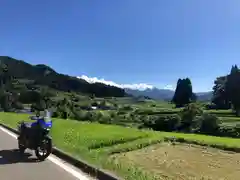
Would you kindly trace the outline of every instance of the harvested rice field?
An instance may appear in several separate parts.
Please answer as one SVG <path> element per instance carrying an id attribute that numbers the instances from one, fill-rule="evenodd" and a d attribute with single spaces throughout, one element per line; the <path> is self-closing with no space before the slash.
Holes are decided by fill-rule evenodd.
<path id="1" fill-rule="evenodd" d="M 137 166 L 141 168 L 144 172 L 149 172 L 158 179 L 175 180 L 236 180 L 240 179 L 240 153 L 235 153 L 202 146 L 185 144 L 180 144 L 180 143 L 173 145 L 169 143 L 160 143 L 162 144 L 153 145 L 146 148 L 141 149 L 134 151 L 119 154 L 112 157 L 117 161 L 128 163 L 132 164 L 132 166 Z"/>

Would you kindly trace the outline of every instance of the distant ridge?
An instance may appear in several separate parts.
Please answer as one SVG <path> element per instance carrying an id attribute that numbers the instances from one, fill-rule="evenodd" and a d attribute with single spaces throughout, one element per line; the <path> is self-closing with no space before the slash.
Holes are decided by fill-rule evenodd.
<path id="1" fill-rule="evenodd" d="M 131 95 L 136 96 L 146 96 L 153 99 L 160 100 L 171 100 L 174 94 L 174 92 L 173 90 L 161 89 L 155 88 L 151 88 L 153 89 L 137 90 L 129 89 L 125 89 L 125 92 Z M 210 101 L 212 97 L 212 93 L 211 91 L 209 92 L 202 92 L 196 93 L 197 97 L 199 101 Z"/>

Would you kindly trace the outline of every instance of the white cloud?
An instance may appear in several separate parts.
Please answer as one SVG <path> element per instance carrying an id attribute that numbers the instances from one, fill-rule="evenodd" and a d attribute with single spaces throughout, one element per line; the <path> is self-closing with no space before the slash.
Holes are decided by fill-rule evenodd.
<path id="1" fill-rule="evenodd" d="M 76 78 L 80 78 L 85 80 L 90 83 L 97 83 L 95 82 L 103 83 L 108 85 L 115 86 L 121 88 L 127 88 L 131 89 L 144 90 L 148 88 L 151 89 L 154 87 L 152 85 L 144 84 L 146 83 L 132 84 L 118 84 L 112 81 L 108 81 L 103 79 L 104 78 L 100 79 L 96 78 L 98 77 L 89 77 L 85 75 L 81 75 L 83 76 L 79 76 Z"/>
<path id="2" fill-rule="evenodd" d="M 167 85 L 162 89 L 173 90 L 175 89 L 176 88 L 171 85 Z"/>

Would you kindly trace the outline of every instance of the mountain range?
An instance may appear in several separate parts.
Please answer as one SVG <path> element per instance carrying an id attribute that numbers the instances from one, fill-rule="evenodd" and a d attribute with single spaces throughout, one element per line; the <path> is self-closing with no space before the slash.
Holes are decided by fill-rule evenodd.
<path id="1" fill-rule="evenodd" d="M 126 95 L 125 93 L 134 96 L 144 96 L 148 97 L 152 99 L 161 100 L 171 100 L 174 94 L 173 90 L 153 88 L 147 88 L 144 90 L 138 90 L 134 89 L 117 87 L 113 85 L 107 85 L 106 83 L 94 82 L 96 83 L 90 82 L 78 77 L 73 77 L 66 75 L 58 73 L 48 66 L 43 64 L 36 65 L 32 65 L 21 60 L 19 60 L 6 56 L 0 56 L 0 62 L 5 64 L 8 70 L 8 74 L 16 79 L 23 80 L 25 79 L 32 80 L 31 82 L 36 85 L 43 85 L 48 86 L 55 89 L 63 91 L 72 91 L 85 93 L 90 94 L 94 94 L 97 96 L 105 96 L 103 97 L 111 96 L 122 97 Z M 211 100 L 212 96 L 212 92 L 205 92 L 201 93 L 196 93 L 198 100 L 203 101 L 207 101 Z"/>
<path id="2" fill-rule="evenodd" d="M 152 99 L 159 100 L 164 100 L 168 101 L 171 100 L 174 94 L 174 91 L 172 90 L 164 89 L 152 88 L 148 88 L 144 90 L 137 90 L 125 88 L 125 92 L 133 96 L 146 96 Z M 197 95 L 197 99 L 200 101 L 210 101 L 212 97 L 212 93 L 211 91 L 209 92 L 204 92 L 194 93 Z"/>
<path id="3" fill-rule="evenodd" d="M 34 65 L 28 63 L 22 60 L 18 60 L 8 56 L 0 56 L 0 65 L 1 83 L 5 79 L 11 79 L 22 85 L 23 89 L 30 89 L 27 87 L 36 86 L 48 86 L 48 87 L 59 91 L 72 92 L 82 93 L 91 95 L 95 95 L 97 97 L 122 97 L 126 95 L 124 89 L 113 86 L 109 86 L 105 84 L 101 83 L 89 83 L 82 79 L 59 73 L 58 73 L 50 67 L 46 65 L 42 64 Z"/>

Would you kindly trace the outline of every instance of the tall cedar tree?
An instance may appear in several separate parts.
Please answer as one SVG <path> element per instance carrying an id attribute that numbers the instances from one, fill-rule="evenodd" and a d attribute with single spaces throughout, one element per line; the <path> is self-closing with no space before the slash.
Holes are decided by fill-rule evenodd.
<path id="1" fill-rule="evenodd" d="M 196 100 L 196 96 L 192 91 L 192 84 L 190 79 L 188 78 L 184 79 L 179 79 L 178 78 L 177 85 L 174 96 L 173 97 L 172 101 L 176 106 L 177 107 L 182 107 L 187 104 L 188 104 L 192 101 L 194 101 Z"/>
<path id="2" fill-rule="evenodd" d="M 216 109 L 229 109 L 231 108 L 231 104 L 226 92 L 226 88 L 227 76 L 220 76 L 222 77 L 217 77 L 215 81 L 214 80 L 213 92 L 212 103 L 215 104 Z"/>
<path id="3" fill-rule="evenodd" d="M 228 96 L 235 111 L 237 116 L 240 116 L 240 83 L 240 69 L 239 69 L 236 64 L 234 67 L 233 65 L 230 73 L 227 77 L 226 88 L 227 97 Z"/>

